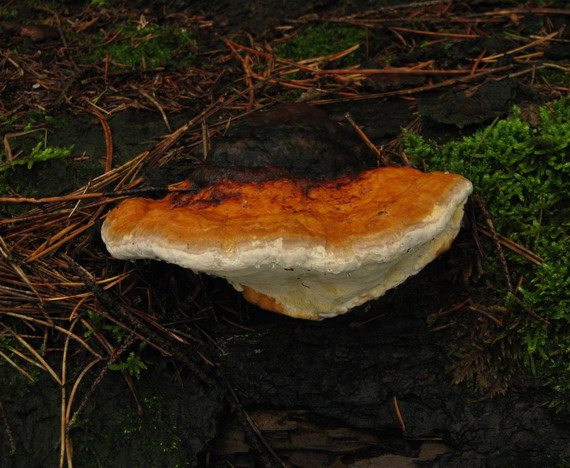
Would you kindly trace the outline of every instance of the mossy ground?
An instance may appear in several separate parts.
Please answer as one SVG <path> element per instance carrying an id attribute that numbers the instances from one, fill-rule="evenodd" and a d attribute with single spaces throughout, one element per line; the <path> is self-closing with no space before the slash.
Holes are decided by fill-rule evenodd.
<path id="1" fill-rule="evenodd" d="M 161 26 L 146 24 L 144 22 L 137 25 L 129 24 L 122 25 L 109 37 L 100 35 L 96 37 L 93 52 L 85 57 L 85 62 L 98 62 L 108 57 L 114 69 L 124 67 L 151 68 L 168 65 L 175 68 L 183 69 L 192 66 L 196 44 L 195 36 L 192 31 L 178 26 Z"/>
<path id="2" fill-rule="evenodd" d="M 333 23 L 324 23 L 308 27 L 303 31 L 277 46 L 275 51 L 278 56 L 285 58 L 296 60 L 302 60 L 336 54 L 357 45 L 361 45 L 358 49 L 342 60 L 342 65 L 355 65 L 365 57 L 365 51 L 366 29 L 362 27 L 345 25 Z"/>
<path id="3" fill-rule="evenodd" d="M 535 110 L 532 124 L 519 108 L 515 108 L 510 118 L 499 120 L 489 127 L 459 141 L 453 141 L 443 145 L 409 134 L 405 140 L 406 151 L 418 161 L 425 161 L 430 170 L 444 170 L 461 174 L 472 180 L 476 191 L 485 202 L 499 233 L 535 252 L 542 260 L 538 266 L 517 253 L 507 250 L 506 255 L 512 279 L 516 286 L 516 292 L 530 308 L 548 323 L 531 316 L 514 301 L 510 291 L 505 289 L 500 262 L 494 253 L 486 257 L 486 278 L 495 288 L 496 299 L 512 313 L 509 319 L 512 329 L 496 339 L 510 339 L 511 346 L 520 346 L 525 362 L 534 373 L 541 376 L 557 393 L 550 404 L 563 407 L 570 403 L 570 266 L 570 248 L 568 234 L 570 227 L 570 162 L 567 157 L 570 146 L 570 99 L 562 99 Z"/>

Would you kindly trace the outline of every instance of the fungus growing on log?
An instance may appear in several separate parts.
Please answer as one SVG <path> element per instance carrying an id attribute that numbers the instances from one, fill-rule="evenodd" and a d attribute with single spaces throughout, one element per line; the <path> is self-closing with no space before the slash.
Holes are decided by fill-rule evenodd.
<path id="1" fill-rule="evenodd" d="M 196 155 L 206 163 L 200 166 L 184 158 L 146 174 L 151 185 L 183 181 L 177 186 L 188 191 L 171 193 L 161 200 L 137 198 L 126 200 L 108 214 L 102 228 L 102 236 L 111 254 L 118 259 L 157 259 L 226 279 L 251 302 L 265 309 L 295 317 L 317 320 L 341 314 L 358 305 L 383 294 L 417 272 L 450 246 L 459 229 L 465 202 L 472 189 L 471 183 L 460 176 L 441 172 L 425 173 L 409 168 L 378 168 L 376 156 L 349 127 L 345 128 L 314 107 L 298 103 L 286 103 L 241 119 L 216 141 L 207 155 Z"/>
<path id="2" fill-rule="evenodd" d="M 459 230 L 465 202 L 472 190 L 471 182 L 460 176 L 442 172 L 424 173 L 414 169 L 385 167 L 365 170 L 328 180 L 312 180 L 280 169 L 272 170 L 249 168 L 223 172 L 199 187 L 188 180 L 179 186 L 190 188 L 188 192 L 171 193 L 161 200 L 135 198 L 124 201 L 109 213 L 102 227 L 102 236 L 111 255 L 120 259 L 158 259 L 200 272 L 225 278 L 249 301 L 265 309 L 300 318 L 317 320 L 342 314 L 354 307 L 382 295 L 416 273 L 451 245 Z"/>

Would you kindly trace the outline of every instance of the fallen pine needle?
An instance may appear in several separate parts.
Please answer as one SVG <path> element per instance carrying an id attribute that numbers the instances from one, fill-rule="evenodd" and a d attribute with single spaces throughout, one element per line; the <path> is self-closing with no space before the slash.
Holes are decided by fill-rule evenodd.
<path id="1" fill-rule="evenodd" d="M 396 396 L 394 394 L 393 399 L 393 401 L 394 407 L 398 421 L 400 425 L 402 432 L 406 433 L 406 425 L 400 410 L 398 401 Z"/>

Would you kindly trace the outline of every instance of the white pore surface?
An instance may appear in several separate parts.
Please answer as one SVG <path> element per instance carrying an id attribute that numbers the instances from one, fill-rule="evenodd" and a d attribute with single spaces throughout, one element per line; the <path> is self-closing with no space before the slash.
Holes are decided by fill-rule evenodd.
<path id="1" fill-rule="evenodd" d="M 269 242 L 252 239 L 229 251 L 213 247 L 203 251 L 195 251 L 192 246 L 182 242 L 173 245 L 157 235 L 153 238 L 138 238 L 136 234 L 111 244 L 106 241 L 107 226 L 103 226 L 102 235 L 112 256 L 121 259 L 158 259 L 197 271 L 225 278 L 239 291 L 245 286 L 274 299 L 284 310 L 287 315 L 316 320 L 341 314 L 358 305 L 382 295 L 388 290 L 400 284 L 408 277 L 417 273 L 440 253 L 448 248 L 458 232 L 463 214 L 463 206 L 472 189 L 471 184 L 465 180 L 443 205 L 437 205 L 431 215 L 421 223 L 407 227 L 395 238 L 394 234 L 380 234 L 366 237 L 348 246 L 329 249 L 324 241 L 306 247 L 294 245 L 282 236 Z"/>

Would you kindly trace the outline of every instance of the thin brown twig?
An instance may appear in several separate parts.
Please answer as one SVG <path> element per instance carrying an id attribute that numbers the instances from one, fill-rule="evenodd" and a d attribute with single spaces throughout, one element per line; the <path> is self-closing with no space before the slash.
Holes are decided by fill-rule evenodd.
<path id="1" fill-rule="evenodd" d="M 396 30 L 401 32 L 405 32 L 423 35 L 437 36 L 440 37 L 461 38 L 468 39 L 475 38 L 479 38 L 481 35 L 471 34 L 448 33 L 440 32 L 436 32 L 419 30 L 407 28 L 399 27 L 393 27 L 390 29 Z"/>
<path id="2" fill-rule="evenodd" d="M 536 40 L 524 45 L 508 51 L 503 53 L 492 55 L 493 56 L 484 57 L 480 60 L 483 62 L 488 62 L 495 61 L 500 58 L 531 48 L 544 43 L 554 38 L 559 35 L 559 31 L 549 34 L 542 38 Z"/>
<path id="3" fill-rule="evenodd" d="M 468 304 L 467 309 L 474 311 L 486 316 L 487 317 L 494 322 L 497 326 L 501 327 L 503 326 L 503 322 L 499 319 L 487 311 L 480 307 L 478 307 L 473 305 L 469 305 Z"/>
<path id="4" fill-rule="evenodd" d="M 168 131 L 168 132 L 172 133 L 172 128 L 169 121 L 167 116 L 163 108 L 157 100 L 148 93 L 142 89 L 138 88 L 135 88 L 133 85 L 133 88 L 137 90 L 140 94 L 150 101 L 158 110 L 161 115 L 162 118 Z"/>
<path id="5" fill-rule="evenodd" d="M 105 163 L 105 172 L 111 171 L 113 164 L 113 144 L 112 133 L 107 119 L 99 109 L 99 108 L 90 101 L 86 99 L 86 100 L 91 106 L 85 110 L 95 115 L 99 120 L 103 129 L 105 138 L 105 146 L 106 150 Z"/>
<path id="6" fill-rule="evenodd" d="M 379 161 L 386 166 L 393 166 L 393 164 L 389 162 L 381 151 L 373 144 L 365 133 L 360 126 L 356 124 L 350 113 L 346 113 L 345 117 L 362 139 L 367 146 L 375 153 Z"/>
<path id="7" fill-rule="evenodd" d="M 107 365 L 102 368 L 81 401 L 78 407 L 71 418 L 67 420 L 66 431 L 73 426 L 79 416 L 83 411 L 93 396 L 96 389 L 108 372 L 109 370 L 109 364 L 113 364 L 134 342 L 135 338 L 136 339 L 134 335 L 128 335 L 122 345 L 112 353 L 107 361 Z M 66 407 L 66 414 L 70 414 L 69 408 Z"/>
<path id="8" fill-rule="evenodd" d="M 475 74 L 458 78 L 449 79 L 438 83 L 400 90 L 390 91 L 378 93 L 365 94 L 348 98 L 340 98 L 324 100 L 315 100 L 310 102 L 316 105 L 328 104 L 340 102 L 356 101 L 383 98 L 393 96 L 398 96 L 409 95 L 450 86 L 459 83 L 464 83 L 477 80 L 495 72 L 502 71 L 506 71 L 513 68 L 515 65 L 508 65 L 491 70 L 485 70 Z"/>
<path id="9" fill-rule="evenodd" d="M 314 72 L 317 75 L 466 75 L 470 74 L 470 70 L 458 69 L 428 69 L 406 68 L 389 67 L 389 68 L 368 69 L 354 68 L 336 69 L 318 70 Z M 496 69 L 487 69 L 484 71 L 491 72 L 498 71 Z"/>
<path id="10" fill-rule="evenodd" d="M 541 265 L 544 263 L 544 259 L 533 252 L 529 250 L 517 243 L 500 234 L 501 233 L 496 233 L 497 239 L 501 244 L 516 253 L 528 260 L 537 265 Z M 479 224 L 477 224 L 477 230 L 486 236 L 491 238 L 495 238 L 493 234 L 490 230 Z"/>
<path id="11" fill-rule="evenodd" d="M 487 210 L 483 201 L 478 194 L 474 194 L 474 198 L 481 211 L 490 231 L 501 266 L 503 270 L 504 277 L 508 290 L 516 302 L 528 313 L 536 319 L 544 323 L 549 324 L 549 322 L 527 306 L 524 303 L 516 294 L 516 291 L 513 285 L 510 274 L 509 269 L 497 232 L 496 232 L 492 218 Z"/>
<path id="12" fill-rule="evenodd" d="M 403 433 L 405 433 L 407 429 L 406 426 L 404 419 L 400 410 L 400 409 L 397 397 L 394 394 L 393 399 L 393 403 L 396 414 L 396 416 L 400 425 L 400 427 Z"/>

